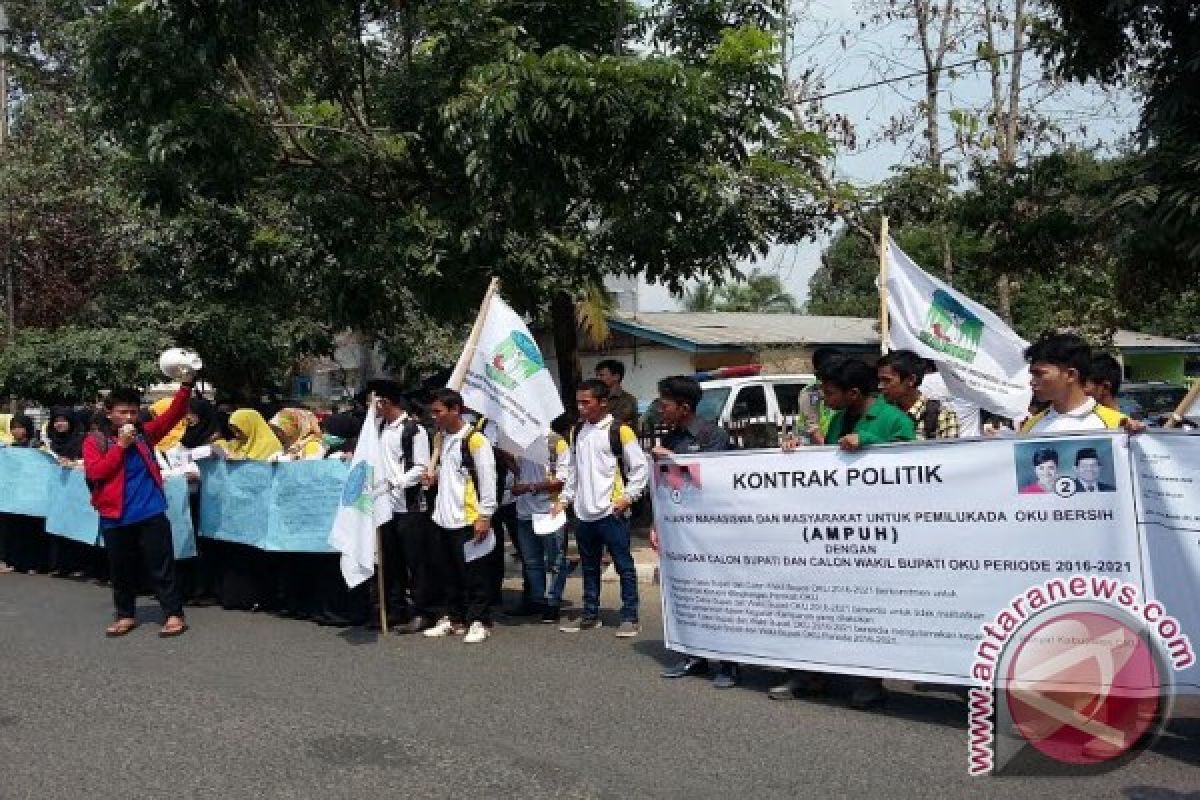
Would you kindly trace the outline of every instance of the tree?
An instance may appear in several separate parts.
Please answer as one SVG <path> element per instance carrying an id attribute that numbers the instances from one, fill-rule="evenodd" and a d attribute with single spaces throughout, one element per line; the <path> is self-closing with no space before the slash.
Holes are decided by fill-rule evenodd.
<path id="1" fill-rule="evenodd" d="M 1105 189 L 1122 163 L 1099 161 L 1086 153 L 1070 152 L 1031 160 L 1029 164 L 1011 169 L 997 164 L 979 164 L 970 175 L 972 186 L 946 203 L 928 201 L 932 193 L 922 190 L 930 176 L 923 170 L 902 171 L 884 187 L 879 212 L 888 214 L 900 246 L 923 268 L 946 279 L 940 257 L 943 238 L 947 232 L 954 255 L 956 286 L 969 296 L 995 309 L 999 301 L 996 273 L 1009 269 L 1019 289 L 1011 305 L 1015 330 L 1030 338 L 1048 329 L 1072 327 L 1099 341 L 1107 339 L 1125 316 L 1115 285 L 1122 263 L 1109 231 L 1094 223 L 1105 202 Z M 812 313 L 875 317 L 878 313 L 878 258 L 864 241 L 843 231 L 830 246 L 811 285 L 809 309 Z"/>
<path id="2" fill-rule="evenodd" d="M 774 313 L 795 313 L 797 306 L 794 297 L 785 289 L 779 276 L 754 269 L 744 280 L 726 284 L 718 289 L 718 299 L 716 309 L 722 311 Z"/>
<path id="3" fill-rule="evenodd" d="M 1115 207 L 1130 215 L 1121 222 L 1138 224 L 1140 234 L 1153 227 L 1152 239 L 1169 239 L 1176 257 L 1150 263 L 1135 272 L 1161 286 L 1166 273 L 1175 288 L 1191 287 L 1200 257 L 1200 64 L 1195 55 L 1200 35 L 1200 19 L 1193 4 L 1171 0 L 1046 0 L 1053 18 L 1035 31 L 1035 41 L 1058 76 L 1073 80 L 1136 87 L 1144 101 L 1140 121 L 1141 165 L 1130 177 Z"/>
<path id="4" fill-rule="evenodd" d="M 347 0 L 299 4 L 285 0 L 250 4 L 226 2 L 112 5 L 96 18 L 88 50 L 89 97 L 97 120 L 128 152 L 143 202 L 172 218 L 211 204 L 262 227 L 246 240 L 261 245 L 280 225 L 290 232 L 273 268 L 297 274 L 332 327 L 351 327 L 382 339 L 393 365 L 419 365 L 427 356 L 423 344 L 467 320 L 491 274 L 502 278 L 505 296 L 522 310 L 551 317 L 557 330 L 574 329 L 575 300 L 608 274 L 639 274 L 677 289 L 693 278 L 720 279 L 744 258 L 764 252 L 770 241 L 793 241 L 811 234 L 824 220 L 809 210 L 820 190 L 804 160 L 822 149 L 823 139 L 780 117 L 776 2 L 669 3 L 658 20 L 623 0 L 584 0 L 570 5 L 524 0 L 481 0 L 393 5 Z M 621 31 L 646 33 L 670 55 L 629 51 Z"/>
<path id="5" fill-rule="evenodd" d="M 157 367 L 158 355 L 170 342 L 152 330 L 63 327 L 53 331 L 31 329 L 19 331 L 16 341 L 0 352 L 0 392 L 20 397 L 34 398 L 44 403 L 72 403 L 96 398 L 101 390 L 127 386 L 145 387 L 163 378 Z"/>
<path id="6" fill-rule="evenodd" d="M 684 310 L 691 312 L 709 312 L 717 310 L 718 292 L 712 285 L 706 282 L 701 282 L 693 288 L 686 291 L 683 297 Z"/>

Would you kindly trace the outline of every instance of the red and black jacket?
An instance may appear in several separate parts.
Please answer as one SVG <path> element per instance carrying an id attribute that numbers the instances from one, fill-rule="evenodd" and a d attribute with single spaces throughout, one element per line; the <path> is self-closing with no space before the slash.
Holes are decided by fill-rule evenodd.
<path id="1" fill-rule="evenodd" d="M 115 437 L 96 434 L 85 437 L 83 448 L 85 474 L 91 489 L 91 502 L 101 518 L 120 519 L 123 511 L 125 476 L 124 472 L 125 450 L 117 445 Z M 134 443 L 156 485 L 161 489 L 164 482 L 152 448 L 187 415 L 192 388 L 185 385 L 177 391 L 169 408 L 163 413 L 143 425 L 142 433 Z"/>

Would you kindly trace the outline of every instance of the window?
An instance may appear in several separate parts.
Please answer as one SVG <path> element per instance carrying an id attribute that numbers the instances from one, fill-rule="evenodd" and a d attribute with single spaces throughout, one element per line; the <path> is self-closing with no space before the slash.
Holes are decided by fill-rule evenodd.
<path id="1" fill-rule="evenodd" d="M 754 417 L 765 417 L 767 413 L 767 402 L 765 388 L 761 385 L 745 386 L 740 389 L 736 398 L 731 417 L 735 419 L 744 419 Z"/>
<path id="2" fill-rule="evenodd" d="M 696 410 L 696 415 L 711 422 L 718 422 L 730 392 L 730 388 L 718 387 L 703 390 L 701 399 Z"/>
<path id="3" fill-rule="evenodd" d="M 779 383 L 773 385 L 776 395 L 780 413 L 785 416 L 793 416 L 801 413 L 801 399 L 807 389 L 803 384 L 795 383 Z"/>

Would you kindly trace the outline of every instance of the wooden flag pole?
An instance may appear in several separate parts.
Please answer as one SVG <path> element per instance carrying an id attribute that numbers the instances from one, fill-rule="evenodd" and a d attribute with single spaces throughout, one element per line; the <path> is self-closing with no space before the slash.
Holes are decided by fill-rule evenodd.
<path id="1" fill-rule="evenodd" d="M 384 565 L 382 541 L 382 528 L 377 528 L 376 547 L 376 561 L 377 567 L 376 572 L 378 587 L 378 598 L 381 636 L 387 636 L 389 631 L 386 602 L 387 604 L 386 586 L 384 576 Z"/>
<path id="2" fill-rule="evenodd" d="M 881 353 L 885 355 L 889 352 L 890 347 L 889 334 L 890 324 L 888 302 L 888 289 L 887 285 L 889 268 L 889 224 L 887 216 L 883 216 L 881 220 L 881 229 L 879 249 L 880 255 L 879 287 L 880 299 L 880 323 Z"/>
<path id="3" fill-rule="evenodd" d="M 1200 400 L 1200 379 L 1198 379 L 1168 419 L 1164 427 L 1171 428 L 1176 428 L 1181 426 L 1189 409 Z"/>
<path id="4" fill-rule="evenodd" d="M 491 301 L 499 289 L 499 279 L 493 276 L 482 300 L 480 309 L 463 351 L 447 384 L 447 388 L 461 391 L 467 371 L 474 357 L 483 328 Z M 442 448 L 443 433 L 438 430 L 433 437 L 431 457 L 426 473 L 431 479 L 436 476 Z"/>

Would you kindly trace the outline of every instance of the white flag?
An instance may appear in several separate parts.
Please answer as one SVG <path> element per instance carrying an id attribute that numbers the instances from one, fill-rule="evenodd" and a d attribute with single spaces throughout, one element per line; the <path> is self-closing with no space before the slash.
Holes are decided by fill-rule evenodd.
<path id="1" fill-rule="evenodd" d="M 347 585 L 352 588 L 369 579 L 374 573 L 375 565 L 377 528 L 391 519 L 393 508 L 385 478 L 379 427 L 376 420 L 374 403 L 371 403 L 356 445 L 349 474 L 343 487 L 340 503 L 329 539 L 330 545 L 341 553 L 341 569 Z"/>
<path id="2" fill-rule="evenodd" d="M 493 294 L 486 308 L 481 311 L 478 339 L 472 352 L 464 352 L 459 365 L 465 364 L 461 393 L 466 406 L 487 417 L 497 425 L 501 447 L 521 452 L 529 450 L 549 429 L 550 423 L 564 411 L 558 392 L 537 345 L 524 322 L 497 294 Z"/>
<path id="3" fill-rule="evenodd" d="M 891 348 L 910 350 L 936 363 L 951 395 L 998 414 L 1015 417 L 1027 412 L 1031 397 L 1028 366 L 1023 356 L 1028 344 L 992 312 L 919 268 L 889 237 L 887 282 Z"/>

